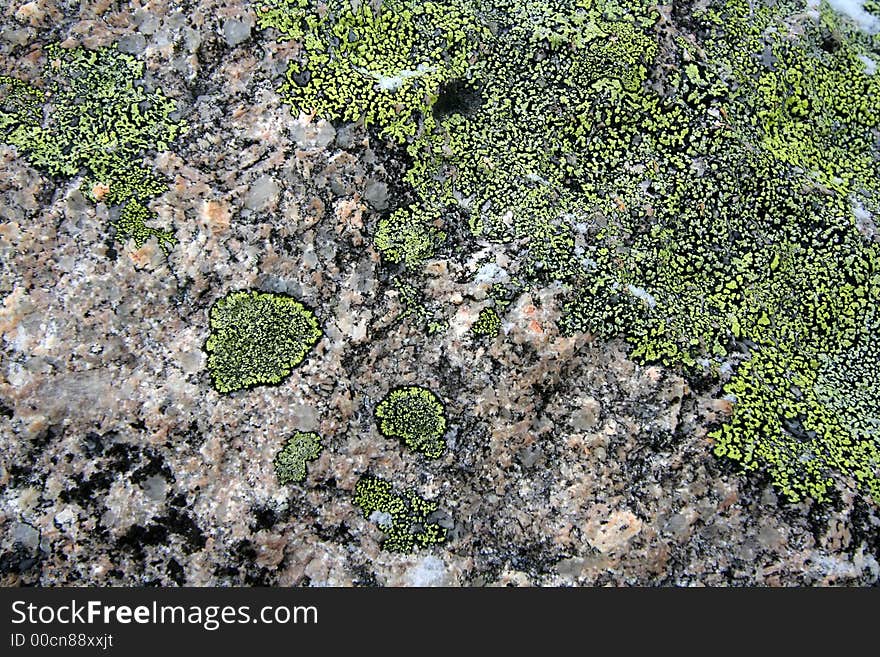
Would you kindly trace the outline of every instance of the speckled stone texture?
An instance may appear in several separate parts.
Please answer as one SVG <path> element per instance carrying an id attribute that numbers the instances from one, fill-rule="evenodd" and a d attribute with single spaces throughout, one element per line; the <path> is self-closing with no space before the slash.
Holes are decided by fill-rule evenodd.
<path id="1" fill-rule="evenodd" d="M 706 432 L 730 410 L 714 382 L 686 381 L 671 371 L 630 361 L 625 346 L 584 335 L 559 335 L 559 292 L 552 287 L 519 297 L 497 340 L 477 340 L 470 332 L 489 284 L 471 283 L 477 264 L 434 259 L 424 267 L 432 297 L 457 308 L 448 330 L 433 336 L 399 315 L 403 307 L 369 238 L 382 211 L 399 204 L 400 154 L 356 126 L 333 126 L 310 116 L 293 116 L 274 91 L 297 44 L 280 44 L 254 28 L 254 14 L 243 0 L 88 1 L 12 0 L 0 8 L 0 72 L 36 82 L 44 65 L 43 46 L 54 41 L 94 48 L 115 42 L 147 62 L 147 82 L 174 98 L 191 130 L 167 152 L 146 156 L 171 185 L 151 206 L 180 241 L 166 260 L 154 240 L 139 249 L 113 239 L 108 207 L 85 200 L 76 181 L 55 181 L 30 166 L 11 147 L 0 146 L 0 576 L 3 585 L 632 585 L 867 585 L 879 580 L 880 519 L 877 507 L 844 492 L 828 505 L 786 504 L 760 476 L 744 476 L 712 455 Z M 230 291 L 249 288 L 292 294 L 315 310 L 325 335 L 299 368 L 280 385 L 221 395 L 212 390 L 203 352 L 211 303 Z M 439 501 L 448 543 L 405 556 L 380 551 L 382 531 L 355 508 L 351 495 L 360 476 L 369 473 Z M 428 386 L 446 402 L 449 449 L 437 460 L 426 459 L 379 435 L 372 412 L 391 386 Z M 271 460 L 294 431 L 317 431 L 326 446 L 302 485 L 278 485 Z"/>

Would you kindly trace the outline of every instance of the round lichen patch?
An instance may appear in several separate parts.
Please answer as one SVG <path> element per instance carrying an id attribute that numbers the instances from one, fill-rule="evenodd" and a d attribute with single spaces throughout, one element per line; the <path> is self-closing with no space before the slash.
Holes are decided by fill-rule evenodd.
<path id="1" fill-rule="evenodd" d="M 431 458 L 438 458 L 442 453 L 446 445 L 442 437 L 446 429 L 443 404 L 433 392 L 420 386 L 409 386 L 393 389 L 378 405 L 375 412 L 380 432 L 383 436 L 400 439 L 411 449 L 422 453 Z"/>
<path id="2" fill-rule="evenodd" d="M 211 334 L 205 345 L 208 356 L 208 365 L 215 388 L 223 394 L 258 385 L 278 384 L 300 363 L 322 335 L 314 314 L 294 298 L 280 294 L 251 291 L 233 292 L 216 302 L 210 312 Z"/>

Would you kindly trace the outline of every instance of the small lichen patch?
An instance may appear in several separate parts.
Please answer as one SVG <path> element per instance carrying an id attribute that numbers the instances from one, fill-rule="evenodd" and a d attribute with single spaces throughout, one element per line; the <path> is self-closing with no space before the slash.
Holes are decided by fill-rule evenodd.
<path id="1" fill-rule="evenodd" d="M 446 539 L 446 529 L 428 519 L 439 507 L 437 502 L 426 500 L 412 491 L 396 492 L 390 482 L 374 477 L 367 476 L 360 479 L 355 489 L 354 504 L 360 508 L 366 518 L 375 520 L 386 535 L 381 547 L 389 552 L 410 553 L 417 547 L 427 547 L 431 545 L 443 543 Z"/>
<path id="2" fill-rule="evenodd" d="M 431 390 L 418 386 L 408 386 L 394 389 L 377 405 L 375 413 L 381 435 L 386 437 L 400 439 L 406 446 L 431 458 L 438 458 L 447 447 L 442 435 L 446 432 L 446 422 L 443 403 Z"/>
<path id="3" fill-rule="evenodd" d="M 493 308 L 483 308 L 480 312 L 477 319 L 470 329 L 476 336 L 485 337 L 491 337 L 495 336 L 499 333 L 501 326 L 501 321 L 497 311 Z"/>
<path id="4" fill-rule="evenodd" d="M 317 459 L 323 449 L 321 437 L 317 434 L 310 432 L 297 432 L 288 439 L 283 447 L 274 458 L 273 463 L 279 483 L 283 485 L 293 482 L 301 482 L 305 480 L 307 462 Z"/>
<path id="5" fill-rule="evenodd" d="M 386 218 L 380 220 L 374 239 L 374 243 L 386 261 L 392 263 L 401 263 L 409 267 L 413 267 L 433 255 L 447 235 L 436 227 L 434 218 L 418 212 L 418 209 L 405 209 L 396 211 Z"/>

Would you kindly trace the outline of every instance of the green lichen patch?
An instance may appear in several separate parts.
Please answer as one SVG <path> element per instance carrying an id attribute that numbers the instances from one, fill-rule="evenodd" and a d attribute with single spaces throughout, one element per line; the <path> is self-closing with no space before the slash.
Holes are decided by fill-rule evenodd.
<path id="1" fill-rule="evenodd" d="M 424 260 L 433 256 L 437 248 L 447 236 L 437 227 L 435 217 L 422 215 L 417 208 L 407 208 L 393 213 L 389 216 L 380 220 L 374 239 L 374 244 L 386 261 L 392 263 L 401 263 L 408 267 L 414 267 Z"/>
<path id="2" fill-rule="evenodd" d="M 429 389 L 418 386 L 398 387 L 390 391 L 377 406 L 375 413 L 380 432 L 383 436 L 402 440 L 406 446 L 431 458 L 437 458 L 444 452 L 446 445 L 443 436 L 446 430 L 446 422 L 443 405 L 439 398 Z"/>
<path id="3" fill-rule="evenodd" d="M 283 485 L 294 482 L 300 482 L 305 481 L 307 462 L 318 458 L 323 449 L 322 440 L 318 434 L 310 432 L 297 432 L 288 439 L 283 447 L 274 458 L 273 463 L 279 483 Z"/>
<path id="4" fill-rule="evenodd" d="M 42 121 L 42 107 L 45 97 L 43 92 L 20 80 L 7 76 L 0 76 L 0 88 L 3 92 L 0 96 L 0 130 L 5 143 L 26 142 L 29 131 L 39 128 Z"/>
<path id="5" fill-rule="evenodd" d="M 438 502 L 426 500 L 412 491 L 396 492 L 391 483 L 375 477 L 365 476 L 356 484 L 354 502 L 368 519 L 375 520 L 386 535 L 381 547 L 389 552 L 410 553 L 418 547 L 425 547 L 442 543 L 446 540 L 446 530 L 435 522 L 430 522 L 430 517 L 438 508 Z"/>
<path id="6" fill-rule="evenodd" d="M 257 2 L 255 6 L 260 27 L 278 29 L 279 37 L 302 41 L 302 59 L 291 61 L 280 94 L 297 110 L 335 120 L 363 121 L 365 125 L 376 125 L 384 136 L 400 141 L 415 134 L 419 128 L 430 130 L 433 122 L 430 111 L 441 85 L 462 75 L 465 71 L 473 45 L 468 36 L 468 26 L 474 22 L 466 2 L 455 0 L 444 2 L 414 2 L 407 0 L 386 0 L 380 3 L 334 0 L 318 3 L 312 2 L 277 0 L 267 3 Z"/>
<path id="7" fill-rule="evenodd" d="M 259 385 L 272 385 L 280 383 L 300 364 L 322 336 L 315 314 L 294 298 L 280 294 L 255 291 L 240 291 L 231 293 L 215 302 L 210 311 L 211 332 L 205 346 L 208 357 L 208 366 L 217 392 L 226 393 Z"/>
<path id="8" fill-rule="evenodd" d="M 493 308 L 483 308 L 480 312 L 476 321 L 472 326 L 471 330 L 476 336 L 485 337 L 494 337 L 499 333 L 501 326 L 501 321 L 497 311 Z"/>
<path id="9" fill-rule="evenodd" d="M 122 209 L 118 219 L 115 223 L 118 235 L 131 238 L 137 248 L 141 248 L 148 240 L 154 237 L 158 240 L 160 248 L 167 253 L 173 247 L 176 242 L 173 231 L 149 227 L 146 222 L 152 218 L 152 213 L 137 198 L 128 201 Z"/>
<path id="10" fill-rule="evenodd" d="M 292 65 L 309 101 L 323 118 L 364 120 L 404 144 L 411 160 L 405 175 L 407 204 L 381 220 L 373 238 L 411 315 L 428 325 L 430 300 L 419 293 L 424 287 L 420 270 L 426 258 L 447 257 L 466 263 L 491 242 L 511 263 L 510 293 L 553 284 L 563 296 L 562 331 L 625 337 L 636 360 L 662 363 L 688 374 L 728 377 L 721 393 L 733 401 L 733 416 L 713 433 L 715 454 L 767 473 L 789 500 L 829 498 L 834 482 L 851 482 L 880 500 L 880 461 L 875 431 L 880 409 L 869 374 L 855 365 L 872 354 L 880 328 L 880 251 L 863 225 L 880 215 L 880 75 L 871 68 L 880 61 L 880 35 L 866 33 L 822 2 L 817 13 L 803 0 L 782 0 L 771 5 L 738 0 L 702 3 L 661 15 L 655 3 L 602 0 L 465 0 L 454 4 L 456 14 L 470 18 L 448 45 L 432 52 L 447 65 L 432 94 L 397 95 L 398 108 L 372 114 L 357 102 L 378 90 L 350 92 L 361 80 L 339 82 L 323 69 L 343 70 L 353 61 L 327 34 L 346 12 L 337 8 L 298 24 L 308 55 Z M 423 58 L 409 57 L 414 15 L 422 26 L 440 19 L 413 1 L 382 2 L 381 23 L 393 31 L 364 43 L 400 41 L 404 58 L 393 62 L 402 70 L 416 71 Z M 350 98 L 351 113 L 310 101 L 322 94 Z M 436 24 L 432 39 L 445 38 L 448 23 Z M 312 16 L 317 5 L 296 3 L 303 16 Z M 312 78 L 330 85 L 321 93 L 310 87 Z"/>
<path id="11" fill-rule="evenodd" d="M 34 166 L 54 176 L 69 178 L 83 174 L 83 188 L 87 197 L 123 207 L 120 220 L 116 223 L 117 235 L 122 239 L 133 238 L 138 246 L 154 235 L 166 253 L 176 241 L 170 231 L 149 227 L 146 222 L 156 217 L 145 208 L 150 199 L 166 191 L 168 185 L 157 173 L 143 165 L 142 159 L 149 151 L 165 149 L 186 130 L 184 122 L 170 118 L 177 105 L 159 89 L 149 92 L 142 82 L 144 66 L 142 62 L 112 46 L 95 51 L 80 47 L 69 49 L 51 43 L 45 50 L 47 60 L 40 89 L 10 77 L 0 77 L 3 100 L 0 106 L 0 141 L 12 145 Z M 98 197 L 93 193 L 96 189 L 102 190 Z"/>

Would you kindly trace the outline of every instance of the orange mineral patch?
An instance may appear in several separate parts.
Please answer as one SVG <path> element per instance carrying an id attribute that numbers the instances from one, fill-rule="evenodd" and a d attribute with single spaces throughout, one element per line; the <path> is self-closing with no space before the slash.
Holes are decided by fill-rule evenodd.
<path id="1" fill-rule="evenodd" d="M 221 201 L 211 200 L 203 202 L 200 212 L 200 217 L 202 224 L 206 226 L 210 231 L 215 233 L 224 231 L 229 228 L 231 221 L 231 214 L 227 205 Z"/>
<path id="2" fill-rule="evenodd" d="M 99 182 L 94 185 L 91 190 L 92 196 L 99 202 L 103 200 L 109 192 L 111 190 L 107 184 Z"/>

